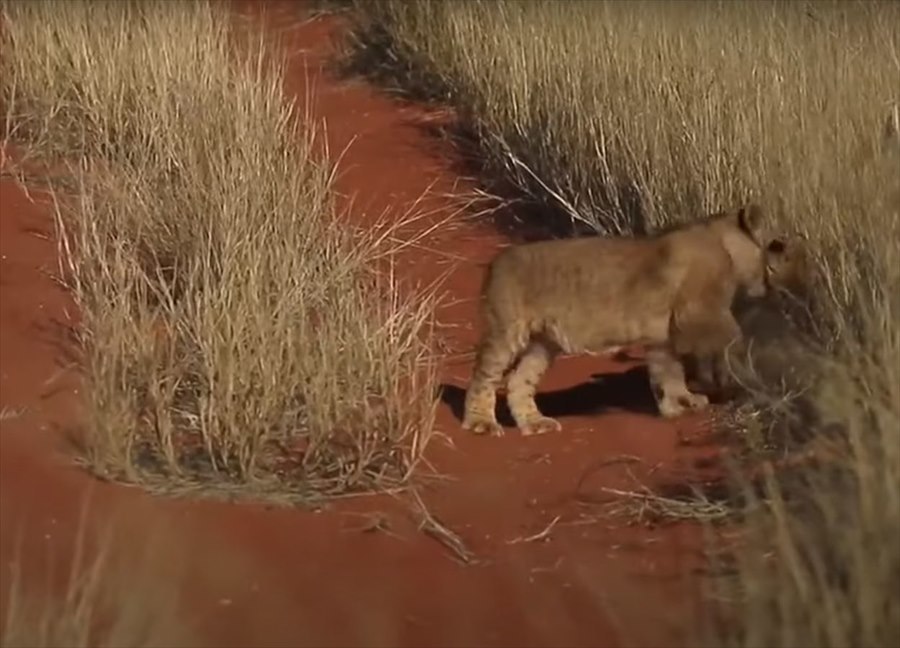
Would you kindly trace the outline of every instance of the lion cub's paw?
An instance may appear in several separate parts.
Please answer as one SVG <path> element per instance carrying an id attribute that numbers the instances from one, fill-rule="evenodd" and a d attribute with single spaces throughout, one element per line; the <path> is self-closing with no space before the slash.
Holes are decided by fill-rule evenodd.
<path id="1" fill-rule="evenodd" d="M 662 417 L 668 419 L 675 418 L 682 415 L 685 411 L 685 407 L 679 403 L 677 399 L 673 398 L 665 398 L 658 402 L 658 406 L 659 412 Z"/>
<path id="2" fill-rule="evenodd" d="M 707 396 L 700 394 L 689 393 L 675 397 L 665 397 L 659 404 L 659 410 L 661 415 L 665 418 L 675 418 L 689 411 L 696 411 L 706 408 L 709 404 L 709 400 Z"/>
<path id="3" fill-rule="evenodd" d="M 529 421 L 524 425 L 520 429 L 523 436 L 530 436 L 562 431 L 562 426 L 558 421 L 549 417 L 541 417 Z"/>
<path id="4" fill-rule="evenodd" d="M 706 395 L 702 394 L 689 393 L 688 395 L 682 396 L 677 400 L 689 410 L 698 410 L 705 409 L 709 404 L 709 399 Z"/>
<path id="5" fill-rule="evenodd" d="M 472 419 L 474 420 L 464 422 L 462 428 L 466 430 L 478 435 L 503 436 L 504 432 L 503 428 L 495 421 L 487 419 Z"/>

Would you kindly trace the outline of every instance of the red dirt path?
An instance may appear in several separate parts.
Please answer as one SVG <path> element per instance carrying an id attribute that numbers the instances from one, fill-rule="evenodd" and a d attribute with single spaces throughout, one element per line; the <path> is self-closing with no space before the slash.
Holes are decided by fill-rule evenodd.
<path id="1" fill-rule="evenodd" d="M 544 409 L 563 421 L 562 433 L 524 439 L 512 428 L 504 438 L 477 438 L 459 430 L 458 408 L 471 368 L 471 352 L 477 336 L 476 300 L 484 265 L 506 242 L 485 223 L 458 216 L 402 256 L 398 266 L 407 280 L 427 284 L 444 275 L 448 302 L 438 313 L 446 356 L 442 377 L 445 389 L 436 427 L 452 440 L 452 446 L 437 437 L 428 453 L 439 472 L 453 478 L 423 491 L 429 509 L 462 537 L 481 563 L 463 566 L 437 541 L 419 532 L 403 507 L 386 496 L 343 501 L 320 513 L 255 505 L 153 498 L 134 489 L 98 482 L 70 465 L 64 432 L 79 421 L 77 376 L 66 370 L 53 332 L 71 325 L 72 301 L 46 274 L 57 266 L 50 207 L 44 194 L 32 190 L 30 199 L 11 179 L 0 180 L 0 408 L 15 415 L 0 420 L 0 605 L 4 605 L 17 534 L 21 534 L 27 572 L 37 579 L 49 552 L 64 565 L 70 556 L 83 500 L 91 496 L 89 524 L 95 528 L 115 519 L 127 546 L 163 528 L 184 555 L 192 622 L 200 628 L 207 646 L 369 645 L 608 646 L 630 642 L 656 646 L 680 643 L 671 624 L 690 607 L 700 544 L 698 529 L 688 525 L 649 529 L 597 517 L 597 508 L 578 503 L 578 498 L 600 498 L 602 487 L 634 488 L 622 466 L 592 470 L 603 460 L 622 455 L 638 456 L 646 465 L 675 472 L 690 465 L 696 454 L 678 445 L 679 431 L 696 432 L 700 419 L 664 422 L 648 409 L 649 392 L 639 368 L 600 358 L 563 358 L 542 383 Z M 322 67 L 334 51 L 329 39 L 340 27 L 340 18 L 324 17 L 309 21 L 295 5 L 273 8 L 270 28 L 281 31 L 292 54 L 287 90 L 301 102 L 311 87 L 314 117 L 327 121 L 327 142 L 332 153 L 344 151 L 336 188 L 357 225 L 386 210 L 400 214 L 416 200 L 428 215 L 413 226 L 419 233 L 449 216 L 456 208 L 440 194 L 461 189 L 451 169 L 453 154 L 423 134 L 422 122 L 447 116 L 390 99 L 362 82 L 335 80 Z M 362 514 L 383 513 L 395 534 L 361 532 Z M 543 530 L 558 517 L 546 540 L 516 541 Z M 241 9 L 255 15 L 257 2 Z"/>

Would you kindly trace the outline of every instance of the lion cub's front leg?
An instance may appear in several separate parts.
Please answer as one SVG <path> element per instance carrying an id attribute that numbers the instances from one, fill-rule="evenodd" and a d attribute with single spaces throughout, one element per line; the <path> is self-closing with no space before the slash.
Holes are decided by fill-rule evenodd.
<path id="1" fill-rule="evenodd" d="M 710 403 L 705 395 L 690 392 L 686 384 L 684 367 L 679 357 L 666 347 L 657 347 L 648 350 L 646 356 L 651 386 L 661 415 L 666 418 L 673 418 L 681 415 L 687 411 L 704 409 Z"/>
<path id="2" fill-rule="evenodd" d="M 742 339 L 741 330 L 729 309 L 723 307 L 718 313 L 698 317 L 696 313 L 691 313 L 692 317 L 682 317 L 674 329 L 671 342 L 679 357 L 691 365 L 694 380 L 699 383 L 700 388 L 721 398 L 729 396 L 734 386 L 730 373 L 727 368 L 725 355 L 729 346 Z"/>
<path id="3" fill-rule="evenodd" d="M 737 389 L 737 385 L 727 367 L 725 352 L 701 355 L 688 354 L 681 359 L 684 363 L 690 389 L 724 400 L 729 400 L 735 396 Z M 695 386 L 690 386 L 692 381 Z"/>
<path id="4" fill-rule="evenodd" d="M 562 426 L 554 419 L 543 415 L 537 407 L 534 397 L 538 383 L 552 362 L 556 353 L 548 344 L 538 340 L 532 340 L 510 376 L 508 384 L 508 403 L 513 417 L 522 434 L 527 436 L 559 431 Z"/>

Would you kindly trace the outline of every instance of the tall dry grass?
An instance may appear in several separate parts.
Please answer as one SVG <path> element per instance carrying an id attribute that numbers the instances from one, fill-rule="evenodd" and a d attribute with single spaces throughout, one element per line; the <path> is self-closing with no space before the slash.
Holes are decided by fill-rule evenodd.
<path id="1" fill-rule="evenodd" d="M 745 512 L 748 542 L 738 553 L 738 599 L 729 606 L 729 622 L 715 629 L 714 645 L 755 646 L 893 646 L 900 642 L 900 428 L 900 141 L 896 132 L 900 62 L 900 4 L 887 2 L 696 3 L 606 2 L 357 2 L 348 63 L 404 92 L 455 105 L 463 129 L 475 142 L 485 176 L 514 186 L 519 197 L 542 206 L 544 218 L 558 218 L 563 230 L 578 221 L 606 234 L 636 233 L 754 199 L 769 207 L 778 228 L 806 241 L 815 268 L 807 293 L 782 302 L 789 319 L 761 310 L 746 319 L 756 347 L 742 373 L 770 416 L 753 418 L 764 440 L 784 450 L 790 430 L 831 448 L 823 467 L 814 462 L 766 478 L 760 500 L 746 484 L 751 504 Z"/>
<path id="2" fill-rule="evenodd" d="M 251 28 L 239 31 L 227 4 L 199 2 L 40 2 L 7 0 L 3 5 L 0 81 L 8 137 L 49 159 L 68 161 L 75 178 L 74 192 L 57 188 L 62 265 L 80 309 L 80 358 L 86 384 L 85 459 L 101 475 L 166 489 L 177 487 L 299 498 L 400 485 L 417 466 L 429 436 L 434 412 L 435 374 L 430 351 L 431 297 L 400 290 L 390 268 L 390 225 L 359 232 L 337 214 L 331 197 L 332 165 L 322 154 L 316 127 L 283 95 L 284 63 L 279 51 Z"/>
<path id="3" fill-rule="evenodd" d="M 189 647 L 187 634 L 182 632 L 173 621 L 159 618 L 158 610 L 145 591 L 136 591 L 122 582 L 112 585 L 106 583 L 112 573 L 109 567 L 99 560 L 84 572 L 73 578 L 66 593 L 58 599 L 42 589 L 16 582 L 12 586 L 9 605 L 5 611 L 5 620 L 0 632 L 0 645 L 4 648 L 159 648 L 165 646 Z"/>
<path id="4" fill-rule="evenodd" d="M 165 646 L 198 646 L 196 632 L 181 611 L 184 564 L 183 545 L 165 541 L 158 531 L 151 532 L 154 538 L 143 537 L 138 547 L 132 539 L 122 544 L 121 527 L 110 526 L 90 531 L 83 508 L 69 563 L 56 551 L 60 546 L 47 542 L 36 548 L 18 542 L 15 559 L 3 565 L 0 617 L 0 646 L 7 648 L 159 648 Z M 6 539 L 14 538 L 12 529 L 4 527 Z M 45 550 L 40 569 L 34 560 Z M 116 550 L 117 545 L 127 547 L 124 551 Z"/>

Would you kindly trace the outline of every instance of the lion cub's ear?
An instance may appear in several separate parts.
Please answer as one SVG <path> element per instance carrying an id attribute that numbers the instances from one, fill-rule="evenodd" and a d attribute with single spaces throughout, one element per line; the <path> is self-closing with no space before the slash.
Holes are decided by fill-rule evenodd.
<path id="1" fill-rule="evenodd" d="M 751 203 L 739 208 L 737 216 L 739 227 L 753 239 L 758 242 L 762 240 L 763 228 L 765 217 L 764 209 L 757 204 Z"/>

